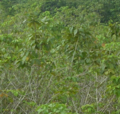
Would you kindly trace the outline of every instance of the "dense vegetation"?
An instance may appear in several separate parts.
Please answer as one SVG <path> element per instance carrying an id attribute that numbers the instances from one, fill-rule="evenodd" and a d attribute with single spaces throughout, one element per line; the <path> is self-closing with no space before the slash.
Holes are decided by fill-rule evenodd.
<path id="1" fill-rule="evenodd" d="M 3 114 L 120 114 L 120 44 L 120 1 L 118 0 L 69 0 L 0 0 L 0 113 Z"/>

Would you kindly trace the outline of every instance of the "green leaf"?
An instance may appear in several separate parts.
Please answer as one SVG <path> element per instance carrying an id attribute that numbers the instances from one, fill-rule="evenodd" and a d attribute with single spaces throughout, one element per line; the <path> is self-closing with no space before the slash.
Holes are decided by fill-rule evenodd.
<path id="1" fill-rule="evenodd" d="M 74 31 L 74 35 L 75 37 L 78 31 L 76 28 Z"/>
<path id="2" fill-rule="evenodd" d="M 71 34 L 73 31 L 73 27 L 70 27 L 69 29 Z"/>

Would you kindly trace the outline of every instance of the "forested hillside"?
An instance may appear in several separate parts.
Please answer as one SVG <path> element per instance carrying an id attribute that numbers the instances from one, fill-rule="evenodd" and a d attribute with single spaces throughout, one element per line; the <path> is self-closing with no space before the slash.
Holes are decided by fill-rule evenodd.
<path id="1" fill-rule="evenodd" d="M 120 0 L 0 0 L 0 114 L 120 114 L 120 6 Z"/>

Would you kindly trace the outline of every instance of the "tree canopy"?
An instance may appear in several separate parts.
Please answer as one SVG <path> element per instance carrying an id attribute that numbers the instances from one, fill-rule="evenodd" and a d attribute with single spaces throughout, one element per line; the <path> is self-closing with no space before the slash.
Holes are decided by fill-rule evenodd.
<path id="1" fill-rule="evenodd" d="M 31 114 L 96 114 L 98 113 L 103 114 L 111 113 L 112 114 L 120 114 L 120 54 L 120 17 L 120 1 L 118 0 L 78 0 L 7 0 L 0 0 L 0 76 L 0 113 Z"/>

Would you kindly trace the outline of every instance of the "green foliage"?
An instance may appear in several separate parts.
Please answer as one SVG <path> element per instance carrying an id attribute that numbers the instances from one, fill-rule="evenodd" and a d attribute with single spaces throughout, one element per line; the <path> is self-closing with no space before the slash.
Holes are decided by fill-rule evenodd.
<path id="1" fill-rule="evenodd" d="M 38 114 L 49 114 L 47 113 L 54 114 L 71 114 L 73 113 L 69 113 L 69 112 L 65 104 L 53 103 L 49 104 L 45 104 L 40 106 L 38 106 L 36 110 L 37 110 Z"/>
<path id="2" fill-rule="evenodd" d="M 118 76 L 112 76 L 111 79 L 111 85 L 108 86 L 108 91 L 111 93 L 117 95 L 115 96 L 119 98 L 120 96 L 120 86 L 119 81 L 120 83 L 120 77 Z"/>
<path id="3" fill-rule="evenodd" d="M 92 105 L 87 104 L 85 105 L 84 106 L 83 104 L 82 109 L 85 114 L 91 114 L 95 113 L 96 110 L 95 109 L 94 105 L 90 104 Z"/>
<path id="4" fill-rule="evenodd" d="M 50 1 L 46 0 L 29 0 L 27 1 L 23 0 L 19 1 L 9 0 L 6 4 L 6 0 L 2 0 L 0 3 L 0 41 L 0 81 L 1 79 L 0 88 L 0 113 L 18 113 L 22 114 L 26 113 L 31 114 L 49 114 L 47 113 L 56 114 L 94 114 L 98 113 L 105 114 L 109 113 L 114 114 L 119 114 L 120 104 L 120 48 L 120 39 L 119 10 L 119 4 L 118 0 L 113 0 L 112 2 L 103 0 L 98 2 L 97 0 L 90 1 L 88 0 L 84 1 L 60 0 L 54 0 Z"/>
<path id="5" fill-rule="evenodd" d="M 50 0 L 45 0 L 41 7 L 41 11 L 43 12 L 46 11 L 50 11 L 52 15 L 53 14 L 54 14 L 56 9 L 58 9 L 58 8 L 66 6 L 71 7 L 77 7 L 78 5 L 76 1 L 71 1 L 61 0 L 57 1 L 59 0 L 54 0 L 48 1 Z"/>
<path id="6" fill-rule="evenodd" d="M 102 1 L 103 6 L 101 11 L 100 12 L 100 13 L 102 17 L 101 22 L 108 22 L 109 20 L 113 20 L 114 22 L 118 22 L 119 20 L 119 14 L 120 8 L 118 7 L 120 4 L 120 2 L 117 0 L 111 0 L 113 1 L 107 0 L 109 1 Z"/>
<path id="7" fill-rule="evenodd" d="M 22 0 L 23 1 L 19 0 L 1 0 L 0 3 L 2 9 L 6 15 L 13 15 L 17 12 L 18 12 L 21 7 L 22 7 L 21 4 L 27 2 L 27 0 L 26 1 Z M 19 5 L 18 6 L 18 4 L 19 4 Z"/>

